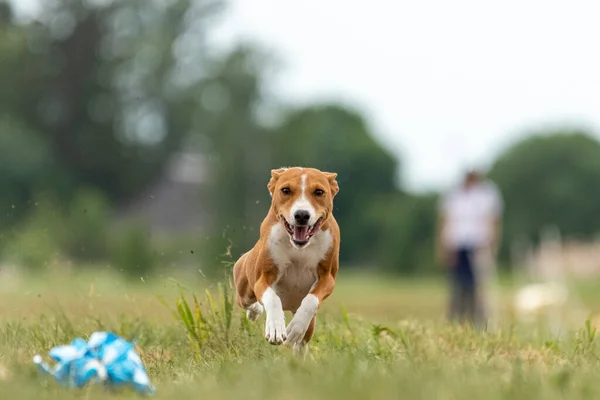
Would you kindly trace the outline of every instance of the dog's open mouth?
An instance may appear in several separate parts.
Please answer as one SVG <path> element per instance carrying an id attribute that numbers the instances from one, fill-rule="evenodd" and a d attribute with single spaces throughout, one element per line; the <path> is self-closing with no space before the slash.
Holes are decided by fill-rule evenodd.
<path id="1" fill-rule="evenodd" d="M 304 226 L 290 225 L 285 218 L 282 218 L 285 227 L 292 240 L 295 244 L 299 246 L 303 246 L 307 244 L 312 236 L 319 232 L 323 219 L 319 218 L 315 224 L 311 226 L 306 225 Z"/>

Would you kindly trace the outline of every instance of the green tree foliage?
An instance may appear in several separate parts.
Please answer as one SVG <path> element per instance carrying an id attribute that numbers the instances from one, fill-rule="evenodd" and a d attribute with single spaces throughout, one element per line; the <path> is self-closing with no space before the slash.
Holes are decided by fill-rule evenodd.
<path id="1" fill-rule="evenodd" d="M 157 178 L 171 155 L 181 144 L 194 125 L 193 118 L 200 104 L 196 101 L 205 63 L 205 30 L 210 16 L 215 14 L 220 3 L 211 0 L 196 2 L 178 0 L 166 2 L 149 2 L 145 0 L 126 0 L 111 2 L 96 2 L 76 0 L 57 0 L 43 3 L 44 8 L 36 22 L 20 24 L 13 20 L 5 3 L 0 12 L 0 88 L 0 136 L 3 161 L 0 170 L 0 207 L 15 203 L 23 207 L 37 190 L 51 191 L 61 200 L 71 199 L 79 186 L 89 186 L 100 190 L 113 201 L 130 198 Z M 0 217 L 6 222 L 6 211 Z"/>
<path id="2" fill-rule="evenodd" d="M 52 185 L 56 188 L 61 187 L 61 176 L 57 173 L 58 169 L 57 163 L 49 147 L 47 138 L 30 131 L 19 121 L 5 115 L 0 117 L 0 229 L 10 226 L 25 217 L 31 207 L 32 199 L 36 192 Z"/>
<path id="3" fill-rule="evenodd" d="M 589 135 L 582 132 L 551 132 L 531 136 L 507 149 L 497 160 L 491 169 L 490 176 L 498 185 L 501 190 L 506 205 L 503 254 L 506 258 L 512 238 L 525 237 L 533 241 L 537 240 L 541 229 L 549 225 L 556 225 L 564 235 L 574 235 L 584 238 L 590 238 L 600 232 L 600 185 L 600 143 Z"/>
<path id="4" fill-rule="evenodd" d="M 271 140 L 271 165 L 276 166 L 309 166 L 332 172 L 337 172 L 340 191 L 335 200 L 335 214 L 343 234 L 341 257 L 343 261 L 362 262 L 372 261 L 377 244 L 382 238 L 382 233 L 375 220 L 368 211 L 375 200 L 382 195 L 397 193 L 396 178 L 399 163 L 394 156 L 375 140 L 364 119 L 355 111 L 336 105 L 324 105 L 303 108 L 290 113 L 281 125 L 273 132 Z M 383 204 L 377 211 L 381 216 L 398 212 Z"/>
<path id="5" fill-rule="evenodd" d="M 146 275 L 154 270 L 158 264 L 159 258 L 153 246 L 149 236 L 147 227 L 143 221 L 137 221 L 133 224 L 130 224 L 117 234 L 110 244 L 111 249 L 110 256 L 111 265 L 114 269 L 130 278 L 134 278 L 138 279 Z"/>
<path id="6" fill-rule="evenodd" d="M 401 194 L 397 193 L 383 198 L 371 204 L 371 213 L 369 218 L 380 232 L 376 248 L 375 264 L 387 271 L 409 275 L 431 272 L 435 265 L 434 254 L 434 235 L 436 226 L 438 195 L 434 193 L 420 194 Z"/>
<path id="7" fill-rule="evenodd" d="M 51 193 L 40 193 L 33 198 L 31 210 L 17 228 L 0 235 L 0 246 L 3 258 L 32 270 L 43 268 L 54 262 L 68 260 L 85 263 L 106 260 L 110 236 L 107 216 L 109 208 L 103 195 L 95 190 L 81 189 L 68 205 L 61 207 Z"/>
<path id="8" fill-rule="evenodd" d="M 203 82 L 203 96 L 200 100 L 203 104 L 204 113 L 199 119 L 198 126 L 201 133 L 195 137 L 205 142 L 204 149 L 210 156 L 212 177 L 206 195 L 205 207 L 210 207 L 213 217 L 210 240 L 203 253 L 208 257 L 208 265 L 222 259 L 221 255 L 226 254 L 225 260 L 231 260 L 249 248 L 258 237 L 258 227 L 267 210 L 266 180 L 270 171 L 269 154 L 269 145 L 265 130 L 258 121 L 256 111 L 263 99 L 263 71 L 267 63 L 266 57 L 258 51 L 242 44 L 213 64 Z"/>

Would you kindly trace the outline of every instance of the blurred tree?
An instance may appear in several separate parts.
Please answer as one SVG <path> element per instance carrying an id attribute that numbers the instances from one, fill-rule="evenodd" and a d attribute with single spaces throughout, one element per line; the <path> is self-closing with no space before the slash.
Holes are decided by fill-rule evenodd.
<path id="1" fill-rule="evenodd" d="M 385 196 L 371 204 L 369 220 L 376 225 L 380 232 L 378 241 L 375 245 L 376 253 L 375 261 L 377 265 L 387 271 L 409 275 L 432 272 L 435 263 L 433 250 L 434 246 L 434 236 L 436 225 L 438 195 L 434 193 L 418 194 L 402 194 L 399 193 Z"/>
<path id="2" fill-rule="evenodd" d="M 203 147 L 212 155 L 210 165 L 212 176 L 206 204 L 211 208 L 214 218 L 211 238 L 204 254 L 208 259 L 207 267 L 213 267 L 216 259 L 226 253 L 225 259 L 231 261 L 248 249 L 258 237 L 258 225 L 266 212 L 266 180 L 270 171 L 268 142 L 265 130 L 257 119 L 256 111 L 261 104 L 264 74 L 264 70 L 268 65 L 266 56 L 259 51 L 247 45 L 240 45 L 213 64 L 202 84 L 203 97 L 199 100 L 204 103 L 200 109 L 204 110 L 197 121 L 201 139 L 211 144 Z"/>
<path id="3" fill-rule="evenodd" d="M 556 225 L 564 235 L 576 235 L 586 238 L 596 235 L 600 230 L 600 185 L 600 143 L 589 135 L 582 132 L 548 132 L 550 133 L 533 135 L 514 145 L 501 154 L 491 169 L 490 176 L 498 185 L 502 192 L 506 208 L 502 257 L 506 259 L 513 238 L 524 237 L 536 242 L 541 229 L 549 225 Z"/>
<path id="4" fill-rule="evenodd" d="M 378 196 L 397 192 L 397 183 L 398 162 L 392 154 L 374 139 L 362 116 L 352 110 L 336 105 L 323 105 L 294 110 L 272 134 L 271 145 L 271 166 L 309 166 L 332 172 L 337 172 L 340 191 L 335 200 L 335 214 L 344 236 L 342 242 L 341 258 L 345 261 L 360 263 L 374 260 L 377 244 L 382 238 L 382 232 L 367 211 Z M 381 216 L 400 211 L 385 207 L 378 210 Z"/>
<path id="5" fill-rule="evenodd" d="M 4 1 L 0 1 L 0 28 L 5 28 L 11 24 L 14 16 L 12 8 L 10 4 Z"/>
<path id="6" fill-rule="evenodd" d="M 4 228 L 13 224 L 23 218 L 28 211 L 37 188 L 42 188 L 52 181 L 57 187 L 61 186 L 60 176 L 56 175 L 57 165 L 49 148 L 47 140 L 42 136 L 35 134 L 24 127 L 17 121 L 6 116 L 0 116 L 0 227 Z"/>
<path id="7" fill-rule="evenodd" d="M 192 129 L 199 88 L 197 84 L 203 77 L 206 54 L 205 32 L 210 17 L 217 12 L 221 2 L 217 0 L 196 1 L 176 0 L 165 2 L 130 0 L 99 2 L 79 0 L 56 0 L 43 3 L 44 8 L 35 22 L 20 24 L 12 19 L 10 9 L 4 3 L 0 8 L 0 25 L 4 30 L 0 38 L 0 122 L 0 138 L 11 146 L 1 148 L 6 152 L 13 152 L 13 156 L 2 159 L 0 177 L 11 178 L 0 181 L 0 206 L 18 201 L 21 206 L 38 188 L 31 187 L 41 185 L 52 190 L 63 200 L 73 198 L 77 187 L 88 186 L 102 190 L 113 202 L 136 194 L 159 175 L 166 162 Z M 61 180 L 49 181 L 49 176 Z"/>

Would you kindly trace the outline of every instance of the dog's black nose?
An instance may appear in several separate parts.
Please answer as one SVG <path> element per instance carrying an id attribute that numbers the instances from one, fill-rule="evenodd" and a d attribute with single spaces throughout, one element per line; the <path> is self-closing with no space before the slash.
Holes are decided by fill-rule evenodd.
<path id="1" fill-rule="evenodd" d="M 299 210 L 295 212 L 294 217 L 297 224 L 298 225 L 306 225 L 310 219 L 310 215 L 308 211 L 306 210 Z"/>

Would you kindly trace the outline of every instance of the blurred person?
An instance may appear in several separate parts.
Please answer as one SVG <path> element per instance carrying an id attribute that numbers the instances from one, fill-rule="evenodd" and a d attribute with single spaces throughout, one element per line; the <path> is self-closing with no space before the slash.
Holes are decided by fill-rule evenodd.
<path id="1" fill-rule="evenodd" d="M 501 219 L 503 208 L 503 200 L 495 184 L 483 177 L 479 171 L 471 170 L 465 174 L 461 184 L 442 196 L 440 203 L 439 220 L 436 242 L 436 249 L 438 260 L 448 271 L 450 286 L 450 301 L 448 313 L 451 320 L 467 320 L 473 324 L 479 326 L 492 323 L 492 306 L 489 286 L 495 276 L 495 261 L 500 239 Z"/>

